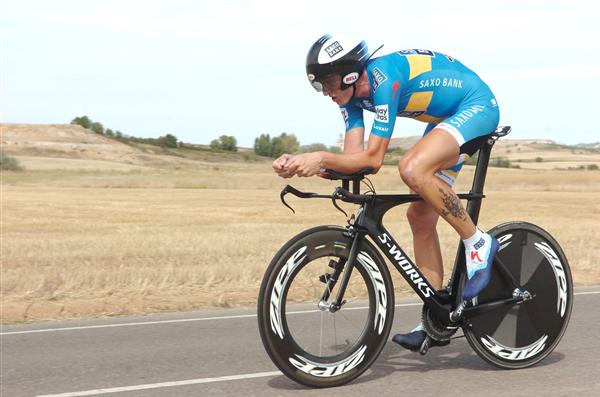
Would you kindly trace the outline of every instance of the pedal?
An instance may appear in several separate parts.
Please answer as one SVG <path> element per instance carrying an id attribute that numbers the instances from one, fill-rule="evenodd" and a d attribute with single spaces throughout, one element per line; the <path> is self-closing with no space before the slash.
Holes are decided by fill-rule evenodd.
<path id="1" fill-rule="evenodd" d="M 333 259 L 331 261 L 330 259 L 328 266 L 331 268 L 335 270 L 337 265 L 339 264 L 339 262 Z"/>
<path id="2" fill-rule="evenodd" d="M 420 347 L 419 352 L 421 355 L 425 355 L 428 351 L 431 345 L 431 340 L 430 336 L 427 335 L 424 340 Z"/>
<path id="3" fill-rule="evenodd" d="M 327 272 L 319 277 L 319 279 L 322 283 L 327 284 L 331 278 L 333 276 Z"/>

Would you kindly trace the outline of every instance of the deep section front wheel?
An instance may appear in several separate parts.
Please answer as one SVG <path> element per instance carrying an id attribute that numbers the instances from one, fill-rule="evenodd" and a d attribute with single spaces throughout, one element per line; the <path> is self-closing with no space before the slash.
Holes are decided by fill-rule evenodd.
<path id="1" fill-rule="evenodd" d="M 276 254 L 266 272 L 261 286 L 258 303 L 258 324 L 263 344 L 271 359 L 284 374 L 296 382 L 313 387 L 329 387 L 341 385 L 355 379 L 369 367 L 377 357 L 386 343 L 393 320 L 394 300 L 392 281 L 385 263 L 374 246 L 366 239 L 361 239 L 358 252 L 341 307 L 337 310 L 331 307 L 347 268 L 346 264 L 352 243 L 342 227 L 322 226 L 305 231 L 293 238 Z"/>
<path id="2" fill-rule="evenodd" d="M 499 239 L 500 247 L 496 258 L 503 263 L 518 284 L 532 295 L 532 299 L 526 300 L 519 304 L 507 305 L 468 319 L 463 327 L 466 338 L 478 355 L 495 366 L 508 369 L 524 368 L 536 364 L 549 355 L 560 341 L 567 327 L 572 309 L 573 291 L 571 273 L 566 257 L 555 239 L 538 226 L 524 222 L 511 222 L 494 227 L 489 233 Z M 495 262 L 490 283 L 478 297 L 477 305 L 496 300 L 511 298 L 515 289 L 503 274 L 499 271 Z"/>

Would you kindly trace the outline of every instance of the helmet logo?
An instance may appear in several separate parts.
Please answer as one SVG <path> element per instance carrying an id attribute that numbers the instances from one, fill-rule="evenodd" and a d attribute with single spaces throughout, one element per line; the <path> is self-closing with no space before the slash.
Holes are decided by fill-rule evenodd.
<path id="1" fill-rule="evenodd" d="M 329 56 L 331 58 L 332 58 L 337 54 L 342 51 L 343 51 L 343 47 L 340 45 L 338 41 L 336 41 L 334 42 L 325 48 L 325 50 Z"/>
<path id="2" fill-rule="evenodd" d="M 357 72 L 353 72 L 343 77 L 343 83 L 348 85 L 354 83 L 358 80 L 359 75 Z"/>
<path id="3" fill-rule="evenodd" d="M 308 78 L 310 82 L 311 80 L 311 82 L 315 80 L 315 75 L 311 73 L 312 74 L 308 74 Z"/>

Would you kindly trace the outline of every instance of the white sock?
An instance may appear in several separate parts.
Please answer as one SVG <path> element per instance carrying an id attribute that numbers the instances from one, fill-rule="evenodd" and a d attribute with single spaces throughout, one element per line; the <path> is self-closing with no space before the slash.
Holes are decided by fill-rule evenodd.
<path id="1" fill-rule="evenodd" d="M 414 329 L 409 332 L 413 333 L 412 332 L 420 331 L 424 331 L 424 328 L 422 322 L 418 324 Z"/>
<path id="2" fill-rule="evenodd" d="M 476 228 L 476 230 L 474 234 L 470 237 L 462 241 L 464 242 L 465 248 L 466 251 L 470 251 L 473 247 L 484 235 L 484 233 L 478 228 Z"/>
<path id="3" fill-rule="evenodd" d="M 463 240 L 465 246 L 466 264 L 467 275 L 471 278 L 471 273 L 479 267 L 480 268 L 482 262 L 474 260 L 476 259 L 483 260 L 485 259 L 485 251 L 487 244 L 489 240 L 489 236 L 481 231 L 479 228 L 476 228 L 475 234 L 467 239 Z"/>

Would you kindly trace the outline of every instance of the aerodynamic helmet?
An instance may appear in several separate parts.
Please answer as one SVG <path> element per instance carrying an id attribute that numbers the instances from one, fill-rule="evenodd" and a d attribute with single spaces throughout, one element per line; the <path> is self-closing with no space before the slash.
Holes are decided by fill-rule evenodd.
<path id="1" fill-rule="evenodd" d="M 308 53 L 306 61 L 306 70 L 308 78 L 312 86 L 319 92 L 323 91 L 324 84 L 333 77 L 341 76 L 341 89 L 345 89 L 355 84 L 359 79 L 370 56 L 366 43 L 362 40 L 344 36 L 334 36 L 327 34 L 317 40 L 311 47 Z"/>

